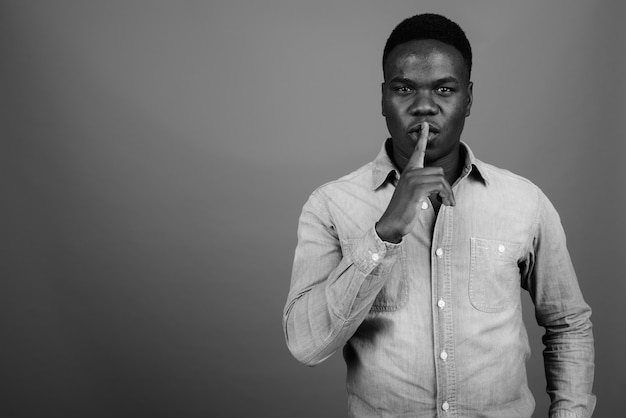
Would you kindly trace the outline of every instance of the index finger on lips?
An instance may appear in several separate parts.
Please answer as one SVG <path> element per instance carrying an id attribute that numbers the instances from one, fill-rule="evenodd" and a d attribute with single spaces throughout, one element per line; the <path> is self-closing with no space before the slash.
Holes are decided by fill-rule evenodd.
<path id="1" fill-rule="evenodd" d="M 424 162 L 425 152 L 428 140 L 429 126 L 427 122 L 423 122 L 421 126 L 420 134 L 413 152 L 410 159 L 407 164 L 407 168 L 424 168 Z"/>

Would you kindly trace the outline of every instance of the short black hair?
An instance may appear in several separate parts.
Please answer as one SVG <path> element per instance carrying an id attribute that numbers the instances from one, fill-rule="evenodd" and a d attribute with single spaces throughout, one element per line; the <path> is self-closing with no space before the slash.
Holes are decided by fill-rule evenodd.
<path id="1" fill-rule="evenodd" d="M 468 75 L 471 75 L 472 61 L 472 53 L 470 44 L 464 32 L 458 24 L 443 16 L 436 14 L 432 14 L 427 13 L 413 16 L 404 20 L 395 27 L 387 40 L 384 50 L 382 63 L 384 68 L 387 57 L 396 46 L 413 40 L 432 39 L 451 45 L 461 53 L 468 71 Z"/>

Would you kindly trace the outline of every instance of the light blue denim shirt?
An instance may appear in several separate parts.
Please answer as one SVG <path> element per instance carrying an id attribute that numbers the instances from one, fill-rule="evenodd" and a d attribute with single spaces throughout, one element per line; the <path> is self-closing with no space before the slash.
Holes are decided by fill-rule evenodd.
<path id="1" fill-rule="evenodd" d="M 399 175 L 384 147 L 375 160 L 352 173 L 317 189 L 306 202 L 300 218 L 291 285 L 283 317 L 283 326 L 287 345 L 294 356 L 305 365 L 316 365 L 342 347 L 346 364 L 349 411 L 351 417 L 531 417 L 536 404 L 527 384 L 525 364 L 531 352 L 521 310 L 521 288 L 529 292 L 534 302 L 537 322 L 547 330 L 543 339 L 551 417 L 590 417 L 596 404 L 592 389 L 594 369 L 594 351 L 590 309 L 583 299 L 566 246 L 565 236 L 557 213 L 542 191 L 528 180 L 475 159 L 469 147 L 462 142 L 466 162 L 463 173 L 453 186 L 457 206 L 441 206 L 437 215 L 429 203 L 423 204 L 416 227 L 398 244 L 383 243 L 373 228 L 389 203 Z"/>

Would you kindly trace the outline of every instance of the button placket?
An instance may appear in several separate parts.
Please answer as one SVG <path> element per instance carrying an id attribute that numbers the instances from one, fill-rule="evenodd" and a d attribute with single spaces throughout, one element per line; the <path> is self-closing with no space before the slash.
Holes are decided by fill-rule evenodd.
<path id="1" fill-rule="evenodd" d="M 438 401 L 443 412 L 455 415 L 454 403 L 456 398 L 456 370 L 454 352 L 454 323 L 452 304 L 452 271 L 451 252 L 455 247 L 451 245 L 454 238 L 453 224 L 454 212 L 445 206 L 441 206 L 433 238 L 433 268 L 434 272 L 433 283 L 433 301 L 436 306 L 434 314 L 435 324 L 435 350 L 436 355 L 435 359 L 437 372 L 437 389 L 439 393 Z"/>

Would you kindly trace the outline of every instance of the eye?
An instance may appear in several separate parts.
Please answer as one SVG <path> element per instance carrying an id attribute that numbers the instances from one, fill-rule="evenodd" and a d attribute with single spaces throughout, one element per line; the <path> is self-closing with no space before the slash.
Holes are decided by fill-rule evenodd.
<path id="1" fill-rule="evenodd" d="M 413 90 L 412 88 L 405 85 L 402 85 L 394 87 L 394 91 L 397 93 L 402 94 L 410 94 Z"/>
<path id="2" fill-rule="evenodd" d="M 441 87 L 436 88 L 437 95 L 438 94 L 442 96 L 447 96 L 451 95 L 454 91 L 452 88 L 443 86 L 439 86 Z"/>

